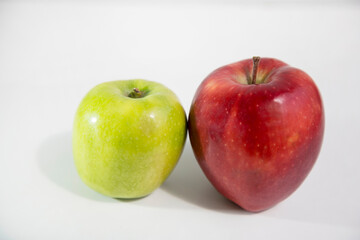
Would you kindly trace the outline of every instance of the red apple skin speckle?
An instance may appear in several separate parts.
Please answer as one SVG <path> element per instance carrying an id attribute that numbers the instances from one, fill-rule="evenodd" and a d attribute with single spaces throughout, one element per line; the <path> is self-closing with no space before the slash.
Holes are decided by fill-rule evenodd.
<path id="1" fill-rule="evenodd" d="M 200 85 L 195 95 L 191 106 L 188 123 L 190 140 L 197 160 L 205 175 L 220 193 L 246 210 L 253 212 L 263 211 L 273 206 L 286 198 L 297 189 L 309 173 L 319 155 L 324 133 L 324 110 L 320 94 L 313 80 L 304 72 L 275 59 L 261 58 L 258 70 L 258 77 L 264 82 L 260 84 L 241 84 L 251 76 L 252 66 L 252 60 L 248 59 L 219 68 L 209 75 Z"/>

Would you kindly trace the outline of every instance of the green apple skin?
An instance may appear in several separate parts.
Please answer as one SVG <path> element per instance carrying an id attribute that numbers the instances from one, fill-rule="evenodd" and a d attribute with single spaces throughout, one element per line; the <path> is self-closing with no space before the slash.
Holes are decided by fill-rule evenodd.
<path id="1" fill-rule="evenodd" d="M 91 188 L 105 195 L 115 198 L 136 198 L 143 197 L 151 193 L 162 184 L 172 171 L 181 155 L 186 138 L 187 131 L 185 111 L 174 93 L 160 83 L 137 79 L 135 80 L 122 80 L 102 83 L 93 88 L 82 100 L 76 112 L 73 129 L 73 151 L 76 168 L 82 180 Z M 138 98 L 128 97 L 135 88 L 140 90 L 144 96 Z"/>

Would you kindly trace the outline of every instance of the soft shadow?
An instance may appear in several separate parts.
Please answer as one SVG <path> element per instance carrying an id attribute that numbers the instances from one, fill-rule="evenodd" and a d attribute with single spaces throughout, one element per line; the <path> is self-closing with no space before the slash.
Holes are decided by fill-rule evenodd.
<path id="1" fill-rule="evenodd" d="M 89 199 L 106 202 L 113 202 L 116 200 L 102 195 L 94 191 L 85 185 L 82 181 L 77 173 L 74 163 L 72 151 L 72 137 L 71 132 L 67 132 L 59 135 L 52 136 L 45 140 L 41 145 L 38 151 L 38 160 L 39 166 L 43 174 L 51 181 L 62 188 L 67 190 L 79 196 Z"/>
<path id="2" fill-rule="evenodd" d="M 251 214 L 225 198 L 212 186 L 205 176 L 197 162 L 190 145 L 189 141 L 187 141 L 184 151 L 180 160 L 174 171 L 162 186 L 161 188 L 167 192 L 189 203 L 208 209 L 225 213 L 240 214 Z"/>

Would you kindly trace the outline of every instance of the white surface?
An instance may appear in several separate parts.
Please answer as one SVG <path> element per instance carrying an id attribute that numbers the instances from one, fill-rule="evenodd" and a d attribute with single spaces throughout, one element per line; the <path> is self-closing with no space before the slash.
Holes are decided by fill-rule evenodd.
<path id="1" fill-rule="evenodd" d="M 58 1 L 0 2 L 0 222 L 0 239 L 224 239 L 360 239 L 360 158 L 359 154 L 360 118 L 359 70 L 360 42 L 360 4 L 348 2 L 342 5 L 340 0 L 327 5 L 296 2 L 285 4 L 280 1 L 258 1 L 254 4 L 214 1 L 207 5 L 204 0 L 193 4 L 189 0 L 185 3 L 147 4 L 137 0 L 134 4 L 95 0 L 91 1 Z M 177 167 L 162 187 L 146 198 L 134 201 L 121 201 L 105 197 L 91 190 L 81 182 L 72 163 L 71 134 L 73 117 L 78 104 L 87 91 L 100 82 L 119 79 L 143 78 L 164 83 L 177 94 L 188 112 L 194 92 L 204 77 L 217 67 L 253 56 L 255 55 L 275 57 L 304 70 L 314 78 L 322 94 L 326 113 L 325 137 L 320 157 L 306 181 L 291 197 L 270 210 L 257 214 L 246 213 L 220 196 L 207 181 L 197 164 L 188 143 Z"/>

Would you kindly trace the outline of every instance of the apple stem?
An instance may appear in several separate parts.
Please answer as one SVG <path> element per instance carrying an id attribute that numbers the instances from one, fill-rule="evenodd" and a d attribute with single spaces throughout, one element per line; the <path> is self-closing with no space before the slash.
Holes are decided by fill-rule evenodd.
<path id="1" fill-rule="evenodd" d="M 139 98 L 143 97 L 143 92 L 141 91 L 137 88 L 133 88 L 132 90 L 128 95 L 128 97 L 133 98 Z"/>
<path id="2" fill-rule="evenodd" d="M 256 84 L 256 79 L 257 75 L 258 67 L 260 61 L 260 57 L 258 56 L 254 56 L 253 59 L 253 66 L 252 73 L 251 84 Z"/>

